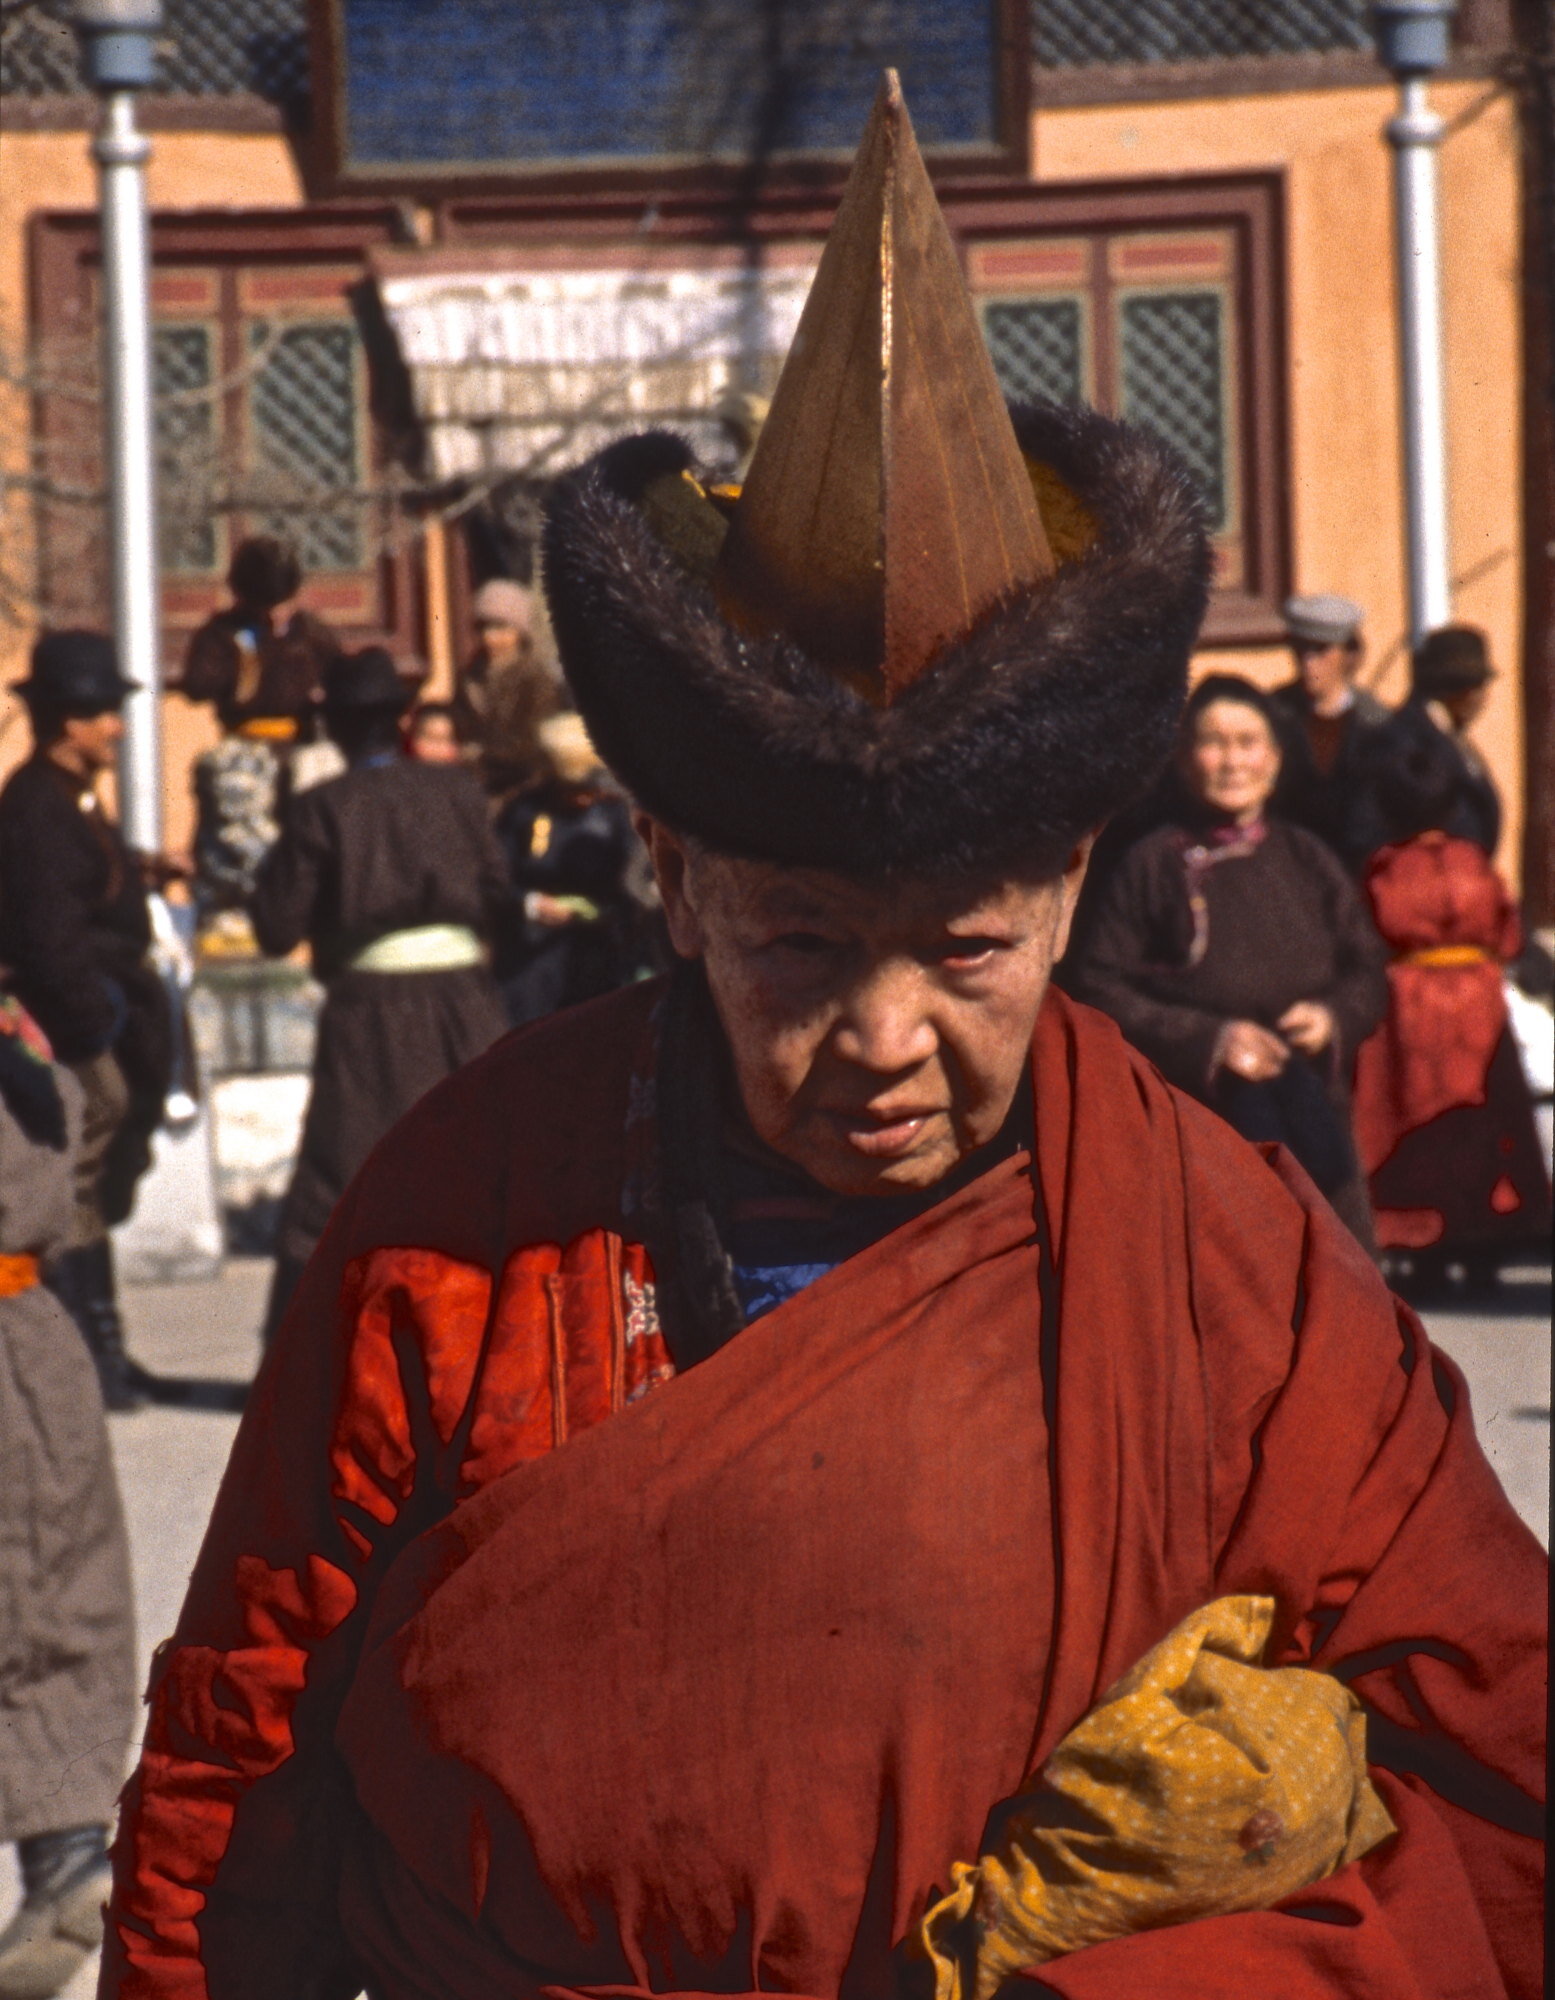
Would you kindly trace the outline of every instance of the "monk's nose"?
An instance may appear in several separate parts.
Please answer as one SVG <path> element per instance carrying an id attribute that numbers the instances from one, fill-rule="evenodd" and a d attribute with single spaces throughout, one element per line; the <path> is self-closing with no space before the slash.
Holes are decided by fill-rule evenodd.
<path id="1" fill-rule="evenodd" d="M 833 1033 L 833 1050 L 845 1061 L 884 1075 L 909 1071 L 935 1056 L 939 1038 L 927 1011 L 925 983 L 921 967 L 898 961 L 874 968 L 849 990 Z"/>

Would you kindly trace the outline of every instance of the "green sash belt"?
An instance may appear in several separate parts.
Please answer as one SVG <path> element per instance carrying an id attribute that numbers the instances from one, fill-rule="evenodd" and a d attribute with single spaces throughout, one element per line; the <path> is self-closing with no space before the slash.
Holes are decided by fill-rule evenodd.
<path id="1" fill-rule="evenodd" d="M 368 944 L 347 961 L 347 970 L 377 973 L 409 973 L 462 968 L 481 964 L 485 958 L 482 945 L 474 931 L 465 925 L 440 923 L 407 928 L 387 933 Z"/>

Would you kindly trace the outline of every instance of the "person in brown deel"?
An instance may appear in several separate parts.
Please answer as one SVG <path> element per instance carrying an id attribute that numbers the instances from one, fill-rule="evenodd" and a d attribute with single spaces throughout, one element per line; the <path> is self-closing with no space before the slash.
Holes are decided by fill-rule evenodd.
<path id="1" fill-rule="evenodd" d="M 1542 1554 L 1484 1462 L 1461 1383 L 1285 1151 L 1260 1152 L 1160 1076 L 1105 1017 L 1048 989 L 1095 827 L 1144 787 L 1169 752 L 1212 565 L 1202 495 L 1160 439 L 1082 408 L 1005 406 L 894 77 L 886 77 L 742 490 L 720 493 L 680 437 L 623 437 L 553 487 L 543 569 L 567 679 L 598 754 L 639 808 L 679 965 L 512 1034 L 428 1095 L 378 1147 L 336 1209 L 251 1395 L 177 1630 L 154 1667 L 143 1760 L 123 1799 L 100 2000 L 649 2000 L 661 1996 L 978 2000 L 1026 1986 L 1071 2000 L 1535 2000 L 1543 1706 Z"/>
<path id="2" fill-rule="evenodd" d="M 213 616 L 190 637 L 177 689 L 188 699 L 213 703 L 225 740 L 196 759 L 193 775 L 198 817 L 194 844 L 196 900 L 203 923 L 221 912 L 237 910 L 252 889 L 258 865 L 275 837 L 295 754 L 313 738 L 323 673 L 341 645 L 325 622 L 293 604 L 303 579 L 295 551 L 278 539 L 262 535 L 241 542 L 227 572 L 234 603 Z"/>
<path id="3" fill-rule="evenodd" d="M 506 873 L 479 784 L 465 766 L 418 761 L 401 754 L 400 721 L 412 694 L 385 648 L 370 648 L 332 661 L 325 677 L 323 711 L 326 727 L 349 761 L 347 771 L 292 800 L 280 838 L 262 864 L 248 910 L 262 951 L 286 955 L 306 938 L 326 993 L 298 1162 L 282 1211 L 266 1330 L 271 1332 L 341 1193 L 379 1138 L 428 1088 L 487 1047 L 508 1025 L 487 964 L 487 940 L 508 896 Z"/>
<path id="4" fill-rule="evenodd" d="M 505 798 L 541 776 L 544 766 L 538 734 L 540 724 L 564 706 L 560 678 L 541 643 L 541 619 L 533 591 L 516 581 L 496 577 L 479 586 L 472 607 L 478 645 L 460 675 L 454 702 L 455 722 L 462 740 L 476 748 L 483 782 L 494 797 Z"/>
<path id="5" fill-rule="evenodd" d="M 224 732 L 279 745 L 305 738 L 311 730 L 326 668 L 342 647 L 325 621 L 294 605 L 304 577 L 297 556 L 288 544 L 272 536 L 255 536 L 238 544 L 226 577 L 234 602 L 208 620 L 190 638 L 177 688 L 190 701 L 211 701 Z"/>
<path id="6" fill-rule="evenodd" d="M 120 710 L 133 685 L 122 676 L 113 641 L 90 631 L 47 634 L 33 648 L 30 677 L 16 688 L 30 710 L 35 749 L 0 792 L 0 963 L 9 968 L 9 982 L 85 1091 L 83 1137 L 75 1155 L 76 1214 L 69 1238 L 51 1254 L 45 1279 L 69 1310 L 93 1354 L 109 1408 L 128 1411 L 143 1402 L 151 1380 L 126 1354 L 116 1297 L 109 1229 L 127 1218 L 162 1115 L 172 1061 L 171 1023 L 164 987 L 149 960 L 151 920 L 140 869 L 102 805 L 97 786 L 114 761 L 123 730 Z"/>
<path id="7" fill-rule="evenodd" d="M 1362 1243 L 1372 1243 L 1369 1206 L 1350 1130 L 1348 1082 L 1355 1051 L 1386 1009 L 1384 954 L 1356 891 L 1332 852 L 1314 834 L 1267 815 L 1280 772 L 1280 754 L 1268 698 L 1241 677 L 1213 673 L 1197 685 L 1187 707 L 1177 768 L 1184 804 L 1173 820 L 1136 843 L 1116 869 L 1063 981 L 1073 995 L 1105 1010 L 1175 1084 L 1219 1110 L 1244 1137 L 1288 1145 Z"/>
<path id="8" fill-rule="evenodd" d="M 1270 693 L 1271 710 L 1280 733 L 1283 762 L 1274 808 L 1282 816 L 1318 835 L 1354 871 L 1385 839 L 1371 785 L 1371 754 L 1391 711 L 1355 681 L 1363 653 L 1361 606 L 1337 594 L 1288 597 L 1282 610 L 1297 671 L 1295 679 Z"/>
<path id="9" fill-rule="evenodd" d="M 74 1077 L 51 1061 L 47 1041 L 14 996 L 0 994 L 0 1569 L 0 1842 L 16 1842 L 24 1897 L 0 1929 L 0 2000 L 42 2000 L 61 1991 L 98 1940 L 108 1886 L 107 1835 L 137 1719 L 130 1564 L 119 1493 L 91 1361 L 57 1300 L 40 1282 L 40 1262 L 70 1237 L 73 1219 L 73 1150 L 80 1140 L 82 1093 Z"/>

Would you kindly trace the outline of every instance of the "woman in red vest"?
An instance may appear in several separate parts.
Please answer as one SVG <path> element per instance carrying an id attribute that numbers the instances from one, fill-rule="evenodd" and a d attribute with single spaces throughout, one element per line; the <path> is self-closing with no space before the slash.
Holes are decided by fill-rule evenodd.
<path id="1" fill-rule="evenodd" d="M 1426 741 L 1411 745 L 1378 779 L 1389 817 L 1412 835 L 1378 851 L 1363 878 L 1375 925 L 1391 950 L 1388 1015 L 1357 1053 L 1354 1106 L 1356 1140 L 1370 1183 L 1378 1247 L 1410 1253 L 1417 1281 L 1439 1281 L 1450 1258 L 1462 1260 L 1473 1282 L 1493 1281 L 1498 1260 L 1547 1242 L 1550 1225 L 1550 1186 L 1503 991 L 1502 968 L 1522 951 L 1522 929 L 1514 900 L 1481 845 L 1443 830 L 1456 778 L 1448 755 Z"/>

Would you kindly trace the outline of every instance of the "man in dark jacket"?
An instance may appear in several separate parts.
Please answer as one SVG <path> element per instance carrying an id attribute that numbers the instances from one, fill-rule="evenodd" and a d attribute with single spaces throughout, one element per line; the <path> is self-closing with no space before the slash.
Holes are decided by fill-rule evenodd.
<path id="1" fill-rule="evenodd" d="M 1483 710 L 1494 674 L 1484 634 L 1470 625 L 1443 626 L 1425 635 L 1412 654 L 1411 696 L 1378 737 L 1372 754 L 1378 770 L 1378 795 L 1384 799 L 1410 790 L 1409 774 L 1416 766 L 1444 764 L 1447 793 L 1439 805 L 1435 824 L 1449 837 L 1471 841 L 1493 859 L 1501 834 L 1502 810 L 1495 782 L 1468 733 Z M 1389 805 L 1380 811 L 1378 847 L 1409 838 L 1417 828 Z"/>
<path id="2" fill-rule="evenodd" d="M 516 1027 L 621 986 L 651 966 L 652 948 L 647 910 L 631 893 L 634 863 L 642 852 L 632 828 L 628 802 L 604 771 L 580 717 L 569 713 L 547 719 L 539 728 L 540 749 L 549 767 L 546 778 L 512 798 L 498 817 L 495 831 L 506 852 L 515 897 L 495 954 L 494 968 L 511 1023 Z"/>
<path id="3" fill-rule="evenodd" d="M 1318 835 L 1352 870 L 1358 870 L 1384 838 L 1370 781 L 1370 754 L 1390 711 L 1354 681 L 1362 658 L 1362 607 L 1345 597 L 1327 594 L 1287 598 L 1283 613 L 1297 677 L 1274 691 L 1271 698 L 1284 762 L 1275 807 L 1280 815 Z"/>
<path id="4" fill-rule="evenodd" d="M 284 956 L 306 939 L 327 994 L 320 1021 L 311 1095 L 297 1167 L 283 1208 L 267 1332 L 273 1328 L 339 1197 L 378 1139 L 432 1085 L 485 1049 L 508 1025 L 487 963 L 485 941 L 509 894 L 507 874 L 479 782 L 468 766 L 419 762 L 400 753 L 399 721 L 412 693 L 384 648 L 369 648 L 333 662 L 325 680 L 324 715 L 330 734 L 348 759 L 347 772 L 292 799 L 281 837 L 262 864 L 249 911 L 261 949 Z"/>
<path id="5" fill-rule="evenodd" d="M 170 1034 L 163 988 L 149 960 L 150 916 L 140 870 L 98 799 L 97 782 L 113 762 L 122 733 L 120 710 L 132 684 L 122 677 L 112 640 L 85 630 L 44 635 L 33 649 L 30 677 L 16 688 L 30 710 L 35 750 L 0 792 L 0 955 L 15 991 L 46 1033 L 57 1059 L 74 1072 L 86 1095 L 83 1134 L 77 1165 L 75 1219 L 68 1245 L 51 1260 L 48 1281 L 74 1317 L 94 1354 L 109 1408 L 137 1408 L 147 1381 L 126 1355 L 115 1296 L 108 1228 L 128 1216 L 136 1182 L 147 1165 L 169 1078 Z"/>

